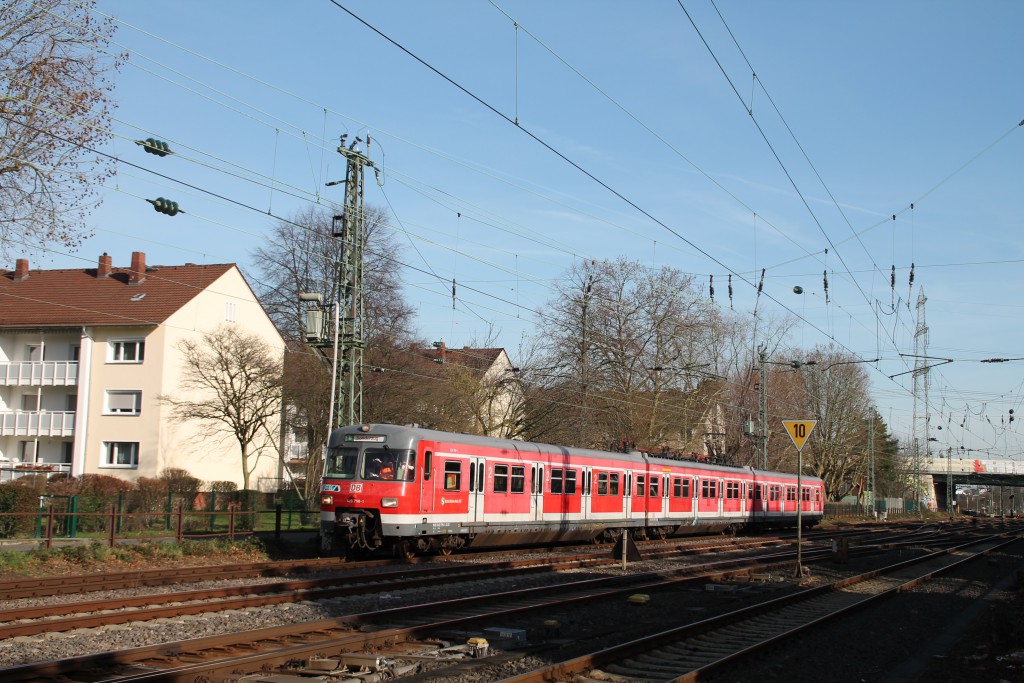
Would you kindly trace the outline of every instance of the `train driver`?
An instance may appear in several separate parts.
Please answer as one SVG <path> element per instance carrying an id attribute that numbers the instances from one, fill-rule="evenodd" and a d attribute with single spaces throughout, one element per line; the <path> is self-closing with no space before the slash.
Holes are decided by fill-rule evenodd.
<path id="1" fill-rule="evenodd" d="M 395 475 L 395 471 L 392 459 L 386 459 L 383 461 L 379 458 L 374 458 L 371 462 L 368 472 L 368 476 L 372 478 L 377 478 L 387 480 L 393 480 Z"/>

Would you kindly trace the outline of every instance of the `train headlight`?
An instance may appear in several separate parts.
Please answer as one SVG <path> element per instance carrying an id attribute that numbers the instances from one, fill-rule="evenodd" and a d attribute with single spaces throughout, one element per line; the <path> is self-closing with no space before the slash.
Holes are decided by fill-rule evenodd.
<path id="1" fill-rule="evenodd" d="M 321 504 L 327 506 L 333 505 L 334 501 L 333 497 L 329 495 L 323 495 L 321 498 Z"/>
<path id="2" fill-rule="evenodd" d="M 398 505 L 398 498 L 382 498 L 381 503 L 382 508 L 396 508 Z"/>

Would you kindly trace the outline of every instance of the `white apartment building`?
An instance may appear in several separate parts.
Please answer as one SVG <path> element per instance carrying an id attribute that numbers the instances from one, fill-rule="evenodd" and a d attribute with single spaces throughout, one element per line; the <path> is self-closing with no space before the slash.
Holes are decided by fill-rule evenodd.
<path id="1" fill-rule="evenodd" d="M 164 468 L 180 468 L 205 481 L 242 481 L 241 461 L 235 439 L 202 439 L 200 426 L 172 421 L 160 395 L 182 396 L 178 381 L 184 364 L 178 345 L 182 339 L 196 339 L 224 324 L 236 325 L 258 335 L 283 356 L 284 342 L 235 264 L 146 266 L 144 253 L 135 251 L 129 268 L 113 268 L 111 256 L 101 255 L 95 269 L 30 270 L 27 259 L 17 259 L 15 271 L 0 270 L 0 481 L 39 471 L 106 474 L 127 479 L 158 476 Z M 276 452 L 262 456 L 250 482 L 273 481 L 279 476 L 279 457 Z"/>

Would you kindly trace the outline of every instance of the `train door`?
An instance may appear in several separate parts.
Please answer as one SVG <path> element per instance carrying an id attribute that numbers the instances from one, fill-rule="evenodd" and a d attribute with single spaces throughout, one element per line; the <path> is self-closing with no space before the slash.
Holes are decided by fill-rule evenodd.
<path id="1" fill-rule="evenodd" d="M 756 522 L 765 520 L 765 489 L 764 484 L 757 482 L 750 483 L 752 489 L 751 500 L 752 515 Z"/>
<path id="2" fill-rule="evenodd" d="M 633 516 L 632 512 L 633 498 L 632 486 L 633 484 L 633 473 L 627 470 L 622 472 L 623 486 L 623 519 L 631 519 Z"/>
<path id="3" fill-rule="evenodd" d="M 542 463 L 537 462 L 532 465 L 531 470 L 531 501 L 532 519 L 537 520 L 542 520 L 544 512 L 545 467 Z"/>
<path id="4" fill-rule="evenodd" d="M 485 462 L 483 458 L 478 456 L 471 456 L 468 463 L 468 518 L 470 522 L 483 521 L 484 513 L 485 478 Z"/>
<path id="5" fill-rule="evenodd" d="M 581 509 L 582 519 L 590 519 L 592 510 L 591 497 L 592 471 L 591 467 L 583 467 L 581 471 Z"/>

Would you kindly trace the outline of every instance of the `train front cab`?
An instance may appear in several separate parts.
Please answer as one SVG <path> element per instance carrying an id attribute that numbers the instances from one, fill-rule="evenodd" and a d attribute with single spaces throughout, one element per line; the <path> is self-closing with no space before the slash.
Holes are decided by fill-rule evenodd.
<path id="1" fill-rule="evenodd" d="M 417 505 L 419 480 L 415 444 L 396 433 L 375 430 L 368 433 L 352 430 L 339 430 L 332 435 L 321 490 L 321 546 L 324 551 L 355 549 L 372 551 L 386 544 L 382 518 L 390 512 L 404 512 Z"/>

